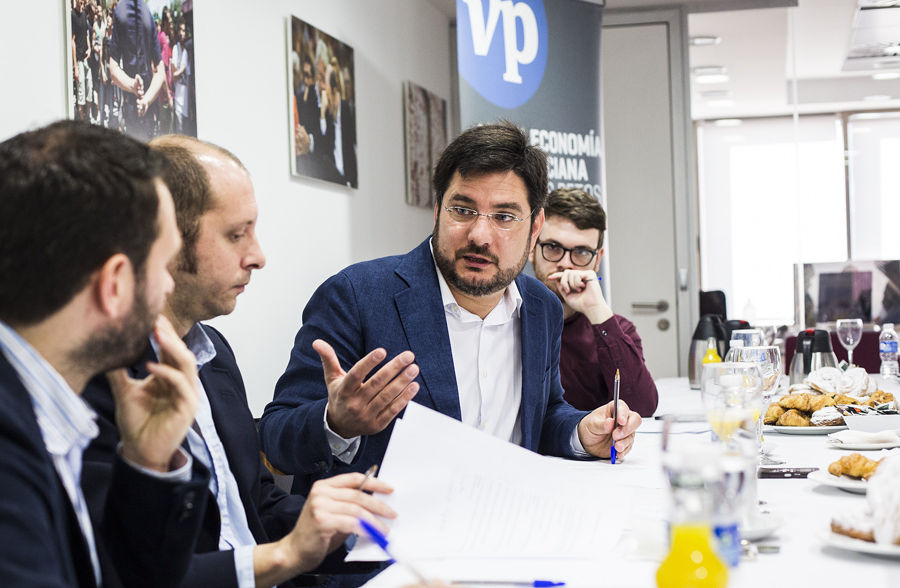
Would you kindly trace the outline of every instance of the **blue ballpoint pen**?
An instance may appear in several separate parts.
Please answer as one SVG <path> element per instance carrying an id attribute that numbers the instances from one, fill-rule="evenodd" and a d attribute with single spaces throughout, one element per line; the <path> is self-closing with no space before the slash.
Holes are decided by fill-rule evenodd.
<path id="1" fill-rule="evenodd" d="M 617 410 L 619 398 L 620 377 L 619 370 L 617 369 L 614 380 L 613 415 L 613 431 L 615 430 L 617 423 Z M 613 444 L 610 449 L 610 456 L 611 464 L 616 464 L 616 451 L 613 439 Z"/>
<path id="2" fill-rule="evenodd" d="M 431 584 L 426 577 L 408 562 L 402 562 L 396 559 L 392 553 L 388 550 L 388 542 L 385 536 L 376 528 L 368 522 L 360 518 L 358 521 L 368 537 L 380 547 L 384 553 L 390 557 L 393 562 L 403 566 L 415 575 L 418 581 L 427 586 Z"/>

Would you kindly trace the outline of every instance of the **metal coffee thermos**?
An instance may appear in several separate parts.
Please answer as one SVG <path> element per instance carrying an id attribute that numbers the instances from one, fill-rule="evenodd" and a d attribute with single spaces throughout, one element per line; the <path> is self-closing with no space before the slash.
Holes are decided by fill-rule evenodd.
<path id="1" fill-rule="evenodd" d="M 798 334 L 796 341 L 796 349 L 790 365 L 789 376 L 791 385 L 801 383 L 810 372 L 823 367 L 837 367 L 838 362 L 832 347 L 830 334 L 827 330 L 807 329 Z"/>
<path id="2" fill-rule="evenodd" d="M 718 353 L 723 358 L 725 354 L 726 335 L 723 321 L 719 315 L 708 314 L 702 316 L 693 334 L 688 359 L 689 381 L 691 389 L 700 389 L 700 379 L 702 371 L 702 361 L 707 348 L 707 340 L 714 337 L 717 341 Z"/>

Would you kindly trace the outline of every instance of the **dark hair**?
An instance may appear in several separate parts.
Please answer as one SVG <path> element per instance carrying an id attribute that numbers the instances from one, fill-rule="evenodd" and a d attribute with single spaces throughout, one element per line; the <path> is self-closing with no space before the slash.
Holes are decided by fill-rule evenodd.
<path id="1" fill-rule="evenodd" d="M 592 196 L 579 188 L 559 188 L 550 193 L 545 206 L 545 217 L 558 216 L 569 219 L 579 230 L 594 229 L 599 229 L 598 249 L 602 244 L 604 233 L 607 227 L 606 214 L 601 204 Z"/>
<path id="2" fill-rule="evenodd" d="M 547 192 L 547 167 L 546 154 L 539 148 L 529 144 L 528 137 L 519 127 L 508 121 L 502 121 L 498 123 L 471 127 L 460 135 L 445 148 L 434 170 L 433 183 L 438 207 L 456 171 L 464 178 L 497 172 L 512 171 L 522 179 L 527 189 L 529 205 L 533 213 L 544 206 Z M 532 213 L 532 224 L 535 217 Z"/>
<path id="3" fill-rule="evenodd" d="M 64 306 L 87 285 L 91 275 L 114 254 L 123 253 L 129 258 L 138 279 L 142 277 L 146 259 L 158 233 L 157 218 L 159 199 L 154 181 L 159 175 L 158 159 L 146 145 L 118 132 L 80 122 L 61 121 L 40 129 L 22 133 L 0 144 L 0 283 L 0 319 L 14 325 L 26 326 L 41 321 Z"/>
<path id="4" fill-rule="evenodd" d="M 179 259 L 179 269 L 191 273 L 196 273 L 197 267 L 195 247 L 199 232 L 200 217 L 214 207 L 215 203 L 209 175 L 206 169 L 197 158 L 197 150 L 211 150 L 229 159 L 246 171 L 242 162 L 231 152 L 219 146 L 186 135 L 163 135 L 150 141 L 150 149 L 161 156 L 161 174 L 172 195 L 176 216 L 177 224 L 182 236 L 182 247 Z"/>

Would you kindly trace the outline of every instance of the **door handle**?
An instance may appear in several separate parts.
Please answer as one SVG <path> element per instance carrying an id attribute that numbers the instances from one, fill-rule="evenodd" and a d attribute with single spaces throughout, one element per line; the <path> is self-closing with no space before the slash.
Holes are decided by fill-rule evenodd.
<path id="1" fill-rule="evenodd" d="M 631 304 L 633 311 L 650 311 L 665 312 L 669 307 L 669 303 L 663 299 L 655 303 L 641 302 L 636 302 Z"/>

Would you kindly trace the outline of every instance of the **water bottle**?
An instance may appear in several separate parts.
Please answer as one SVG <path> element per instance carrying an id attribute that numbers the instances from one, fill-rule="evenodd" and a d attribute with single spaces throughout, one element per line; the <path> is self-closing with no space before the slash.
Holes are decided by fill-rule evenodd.
<path id="1" fill-rule="evenodd" d="M 898 368 L 898 336 L 894 329 L 894 323 L 884 323 L 879 339 L 879 350 L 881 361 L 880 373 L 882 377 L 889 378 L 897 378 L 900 371 Z"/>

